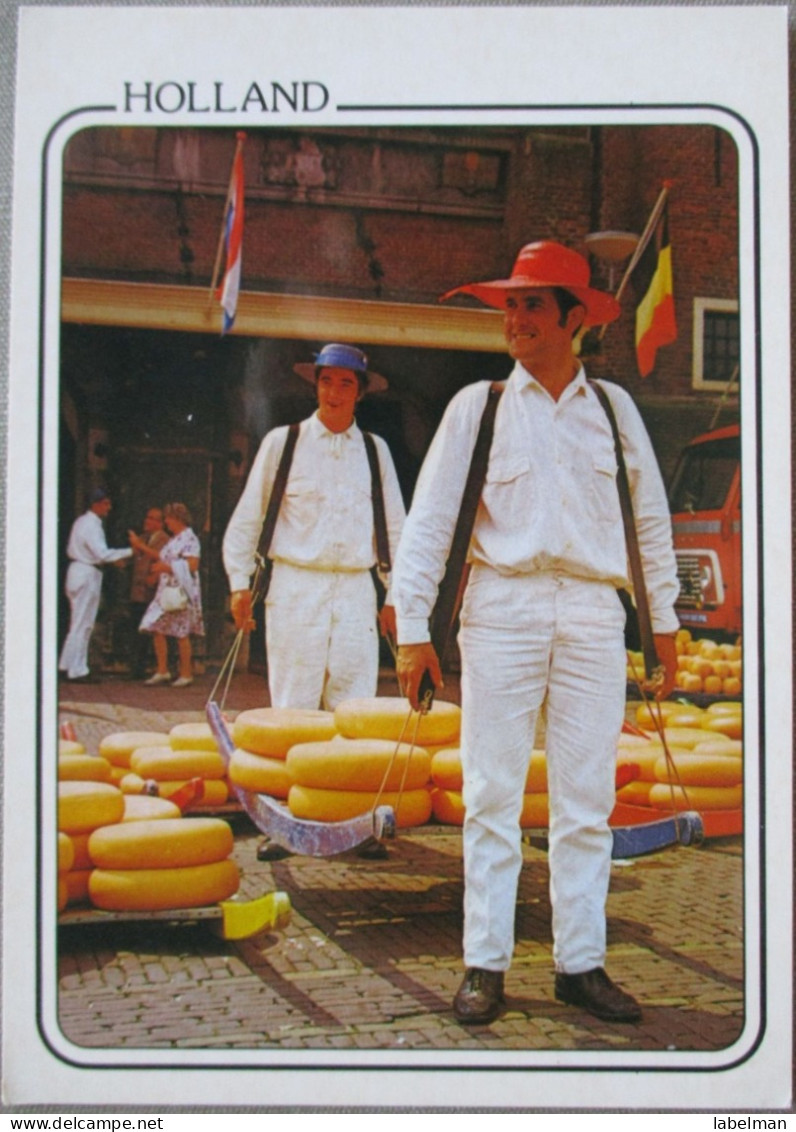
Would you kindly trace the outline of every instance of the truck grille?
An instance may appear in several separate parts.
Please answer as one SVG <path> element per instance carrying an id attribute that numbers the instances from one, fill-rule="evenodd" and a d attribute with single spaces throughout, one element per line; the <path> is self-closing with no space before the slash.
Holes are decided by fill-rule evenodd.
<path id="1" fill-rule="evenodd" d="M 697 608 L 701 607 L 703 603 L 703 598 L 700 580 L 700 562 L 698 556 L 685 555 L 678 553 L 676 557 L 677 561 L 677 573 L 680 586 L 680 591 L 677 604 L 684 607 Z"/>

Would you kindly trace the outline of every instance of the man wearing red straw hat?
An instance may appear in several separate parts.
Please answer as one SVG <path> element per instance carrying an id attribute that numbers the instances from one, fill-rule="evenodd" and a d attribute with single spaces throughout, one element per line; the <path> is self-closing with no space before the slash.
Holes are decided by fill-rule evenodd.
<path id="1" fill-rule="evenodd" d="M 605 974 L 606 904 L 613 842 L 608 820 L 614 804 L 616 748 L 625 708 L 624 611 L 616 589 L 628 586 L 627 551 L 617 484 L 617 461 L 610 422 L 572 347 L 582 329 L 614 321 L 621 311 L 613 296 L 590 287 L 588 262 L 575 251 L 549 240 L 523 247 L 510 277 L 456 288 L 504 311 L 505 339 L 515 367 L 503 387 L 468 554 L 470 573 L 461 613 L 462 709 L 461 753 L 464 777 L 464 979 L 453 1003 L 459 1022 L 489 1024 L 500 1014 L 513 949 L 516 893 L 522 859 L 520 821 L 525 780 L 539 712 L 544 704 L 550 820 L 549 855 L 556 998 L 612 1022 L 637 1022 L 642 1015 L 637 1002 Z M 429 638 L 429 622 L 455 530 L 473 448 L 489 392 L 489 382 L 466 386 L 450 403 L 421 470 L 393 572 L 393 594 L 398 620 L 399 675 L 414 707 L 423 673 L 441 684 L 439 661 Z M 670 693 L 676 666 L 674 636 L 679 624 L 673 608 L 678 589 L 667 501 L 654 453 L 637 410 L 623 388 L 605 386 L 618 423 L 628 473 L 657 651 L 666 672 L 658 695 Z"/>

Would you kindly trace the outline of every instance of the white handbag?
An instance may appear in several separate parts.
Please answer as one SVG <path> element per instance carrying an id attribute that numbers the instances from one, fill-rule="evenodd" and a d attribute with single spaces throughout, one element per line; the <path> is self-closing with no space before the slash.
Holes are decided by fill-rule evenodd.
<path id="1" fill-rule="evenodd" d="M 178 612 L 186 609 L 189 603 L 189 599 L 187 594 L 183 587 L 175 580 L 169 580 L 163 588 L 158 598 L 158 602 L 164 612 Z"/>

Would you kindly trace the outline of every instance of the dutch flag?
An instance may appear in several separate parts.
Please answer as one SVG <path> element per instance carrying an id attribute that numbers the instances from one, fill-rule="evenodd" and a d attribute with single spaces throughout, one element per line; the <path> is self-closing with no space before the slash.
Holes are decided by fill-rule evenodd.
<path id="1" fill-rule="evenodd" d="M 242 254 L 242 244 L 244 213 L 244 177 L 242 136 L 239 135 L 233 166 L 227 201 L 224 229 L 224 245 L 226 253 L 226 263 L 224 275 L 216 294 L 223 308 L 223 322 L 222 335 L 228 332 L 234 324 L 240 287 Z"/>

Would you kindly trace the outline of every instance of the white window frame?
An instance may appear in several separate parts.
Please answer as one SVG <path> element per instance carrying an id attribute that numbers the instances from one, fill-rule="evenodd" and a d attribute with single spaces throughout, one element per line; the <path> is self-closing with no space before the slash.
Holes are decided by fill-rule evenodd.
<path id="1" fill-rule="evenodd" d="M 704 331 L 705 313 L 714 311 L 734 313 L 738 313 L 740 304 L 735 300 L 702 297 L 694 299 L 693 314 L 692 384 L 695 390 L 711 392 L 724 392 L 727 386 L 727 381 L 705 380 L 703 376 L 704 368 Z M 734 385 L 733 392 L 738 393 L 740 386 L 739 379 Z"/>

